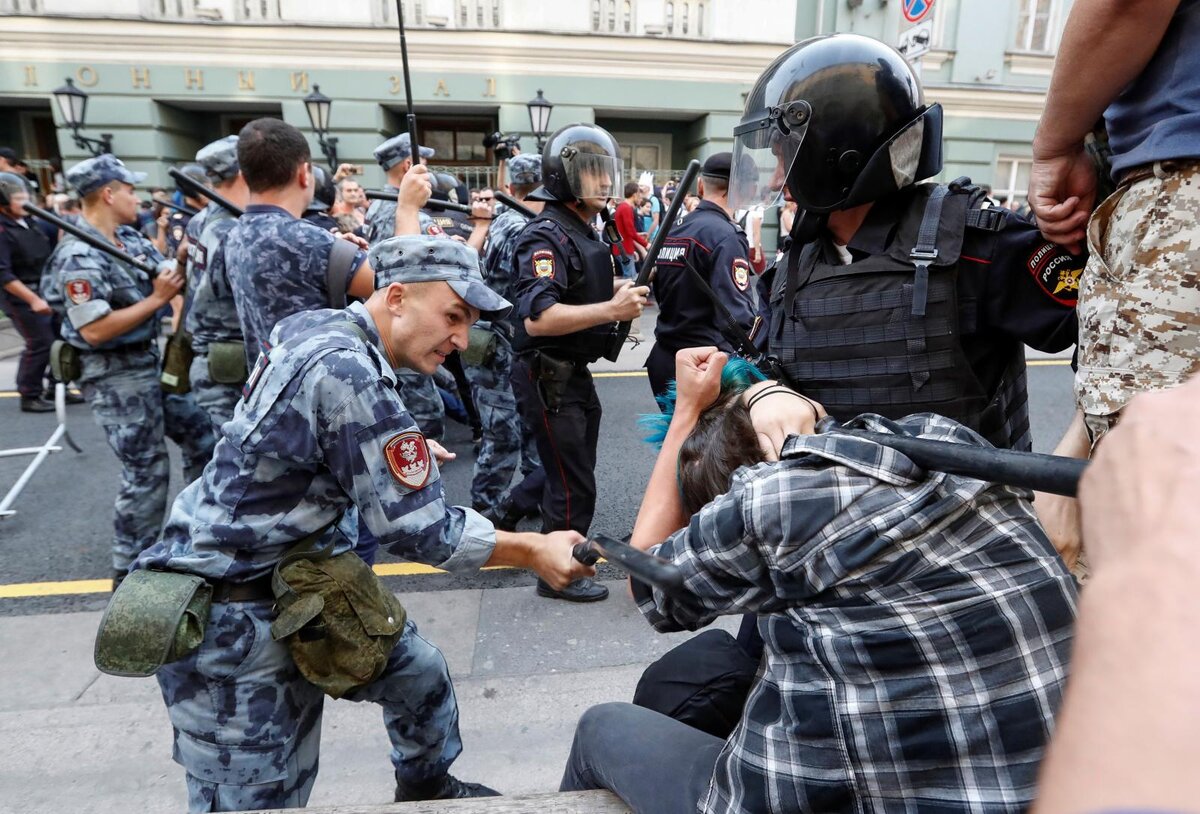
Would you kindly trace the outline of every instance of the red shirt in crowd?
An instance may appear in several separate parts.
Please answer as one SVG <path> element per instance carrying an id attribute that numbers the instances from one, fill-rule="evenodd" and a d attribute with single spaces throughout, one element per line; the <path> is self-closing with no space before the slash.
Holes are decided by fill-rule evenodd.
<path id="1" fill-rule="evenodd" d="M 625 252 L 628 256 L 636 258 L 635 245 L 648 246 L 647 241 L 637 232 L 634 207 L 628 201 L 624 200 L 616 207 L 614 219 L 618 230 L 622 238 L 622 242 Z M 614 256 L 619 256 L 620 253 L 615 245 L 612 250 Z"/>

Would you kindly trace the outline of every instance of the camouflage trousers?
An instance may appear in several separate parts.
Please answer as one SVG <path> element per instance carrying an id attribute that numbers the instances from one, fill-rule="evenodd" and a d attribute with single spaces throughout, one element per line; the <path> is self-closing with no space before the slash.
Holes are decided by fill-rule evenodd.
<path id="1" fill-rule="evenodd" d="M 220 384 L 212 380 L 209 371 L 208 356 L 204 353 L 197 352 L 193 359 L 189 372 L 192 395 L 196 403 L 208 416 L 213 428 L 215 437 L 220 438 L 220 427 L 232 417 L 234 410 L 242 395 L 242 385 Z"/>
<path id="2" fill-rule="evenodd" d="M 445 409 L 432 376 L 423 374 L 410 370 L 396 370 L 397 382 L 396 389 L 406 408 L 426 438 L 441 441 L 444 435 Z"/>
<path id="3" fill-rule="evenodd" d="M 156 674 L 174 732 L 173 759 L 186 769 L 189 813 L 302 807 L 306 805 L 317 775 L 324 693 L 302 678 L 285 645 L 272 639 L 269 627 L 275 616 L 272 601 L 213 604 L 203 644 L 187 658 L 165 666 Z M 345 696 L 347 700 L 375 702 L 382 707 L 384 723 L 392 745 L 391 758 L 397 779 L 413 784 L 445 774 L 461 751 L 457 704 L 444 657 L 437 648 L 419 636 L 411 619 L 378 680 Z"/>
<path id="4" fill-rule="evenodd" d="M 472 395 L 479 412 L 483 432 L 476 458 L 471 489 L 472 507 L 490 509 L 498 505 L 511 484 L 518 465 L 525 476 L 541 465 L 532 433 L 525 432 L 510 381 L 513 359 L 511 346 L 507 339 L 498 334 L 495 354 L 489 362 L 482 366 L 464 365 L 466 375 L 471 384 Z"/>
<path id="5" fill-rule="evenodd" d="M 1114 425 L 1121 410 L 1133 396 L 1143 391 L 1165 389 L 1180 384 L 1200 368 L 1200 161 L 1169 170 L 1156 163 L 1152 175 L 1122 186 L 1095 211 L 1088 226 L 1089 260 L 1081 279 L 1079 302 L 1079 362 L 1074 393 L 1095 442 Z"/>
<path id="6" fill-rule="evenodd" d="M 157 349 L 143 352 L 98 352 L 81 354 L 83 374 L 78 382 L 97 422 L 122 466 L 121 480 L 114 507 L 114 536 L 111 558 L 114 570 L 125 572 L 138 555 L 158 539 L 167 506 L 169 462 L 165 439 L 169 437 L 180 446 L 185 482 L 196 480 L 211 457 L 215 443 L 209 420 L 190 395 L 164 394 L 159 383 L 160 365 Z"/>

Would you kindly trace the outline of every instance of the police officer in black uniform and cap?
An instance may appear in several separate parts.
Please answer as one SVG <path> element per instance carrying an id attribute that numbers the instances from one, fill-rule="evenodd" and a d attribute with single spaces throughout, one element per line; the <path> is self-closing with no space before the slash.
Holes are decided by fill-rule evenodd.
<path id="1" fill-rule="evenodd" d="M 728 352 L 734 351 L 725 323 L 727 317 L 714 305 L 713 298 L 717 297 L 735 321 L 748 333 L 752 328 L 755 318 L 754 276 L 749 259 L 747 234 L 732 219 L 727 197 L 732 153 L 720 152 L 709 157 L 702 166 L 697 188 L 702 203 L 678 225 L 672 228 L 658 256 L 653 284 L 655 298 L 659 305 L 659 314 L 655 330 L 655 344 L 646 361 L 652 391 L 657 396 L 664 393 L 675 372 L 675 354 L 685 347 L 716 346 Z"/>
<path id="2" fill-rule="evenodd" d="M 188 225 L 194 214 L 173 209 L 169 212 L 166 234 L 166 250 L 163 254 L 168 258 L 177 258 L 180 245 L 184 242 Z M 206 207 L 208 202 L 206 198 L 197 196 L 187 188 L 179 186 L 178 191 L 182 194 L 185 205 L 198 213 Z M 205 170 L 200 164 L 188 164 L 180 167 L 180 172 L 205 186 L 210 184 Z"/>
<path id="3" fill-rule="evenodd" d="M 942 108 L 924 105 L 922 88 L 910 65 L 891 46 L 861 35 L 840 34 L 809 39 L 788 49 L 768 67 L 748 96 L 742 123 L 736 128 L 730 206 L 779 203 L 785 191 L 800 206 L 790 247 L 782 258 L 770 294 L 770 349 L 798 386 L 840 420 L 869 410 L 892 418 L 928 410 L 959 420 L 1000 447 L 1029 450 L 1031 442 L 1023 344 L 1051 353 L 1071 347 L 1077 335 L 1075 306 L 1083 260 L 1042 239 L 1036 227 L 1005 209 L 986 208 L 985 192 L 963 177 L 948 184 L 914 183 L 942 170 Z"/>
<path id="4" fill-rule="evenodd" d="M 542 505 L 543 531 L 571 529 L 587 535 L 596 502 L 595 466 L 601 406 L 587 365 L 604 355 L 617 322 L 635 319 L 644 309 L 648 288 L 617 280 L 609 245 L 600 240 L 590 223 L 622 186 L 622 161 L 618 145 L 608 132 L 592 124 L 572 124 L 555 131 L 543 150 L 543 185 L 527 198 L 547 202 L 541 214 L 529 222 L 515 241 L 513 265 L 518 321 L 514 347 L 513 386 L 526 426 L 533 431 L 547 476 Z M 538 594 L 575 601 L 592 601 L 606 598 L 608 589 L 585 578 L 558 592 L 539 580 Z"/>

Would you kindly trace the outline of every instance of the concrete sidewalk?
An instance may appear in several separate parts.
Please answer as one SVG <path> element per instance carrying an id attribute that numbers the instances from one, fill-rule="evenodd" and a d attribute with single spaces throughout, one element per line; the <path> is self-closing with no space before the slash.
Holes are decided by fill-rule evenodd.
<path id="1" fill-rule="evenodd" d="M 585 606 L 538 598 L 531 587 L 403 594 L 399 595 L 423 635 L 443 650 L 455 681 L 465 750 L 453 769 L 461 778 L 487 783 L 508 794 L 556 790 L 579 715 L 594 703 L 629 699 L 644 666 L 690 634 L 657 635 L 641 617 L 620 582 L 612 582 L 609 600 Z M 120 814 L 182 811 L 187 803 L 182 769 L 171 761 L 171 730 L 155 679 L 116 678 L 98 673 L 91 660 L 98 612 L 0 618 L 0 640 L 5 643 L 0 675 L 0 808 L 24 814 Z M 390 802 L 394 786 L 388 759 L 389 744 L 376 706 L 332 700 L 325 707 L 321 769 L 311 804 L 364 804 Z M 736 618 L 721 623 L 732 631 Z"/>

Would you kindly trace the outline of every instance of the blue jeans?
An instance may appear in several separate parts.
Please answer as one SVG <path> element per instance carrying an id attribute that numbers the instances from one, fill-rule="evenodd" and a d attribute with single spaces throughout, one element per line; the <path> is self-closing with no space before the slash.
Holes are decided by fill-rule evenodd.
<path id="1" fill-rule="evenodd" d="M 637 269 L 635 259 L 628 255 L 618 256 L 617 260 L 620 267 L 622 277 L 630 279 L 635 279 L 637 275 Z"/>
<path id="2" fill-rule="evenodd" d="M 580 719 L 559 791 L 569 791 L 604 788 L 613 792 L 637 814 L 694 814 L 699 801 L 708 792 L 717 759 L 725 741 L 656 712 L 628 703 L 606 703 L 588 709 Z"/>

